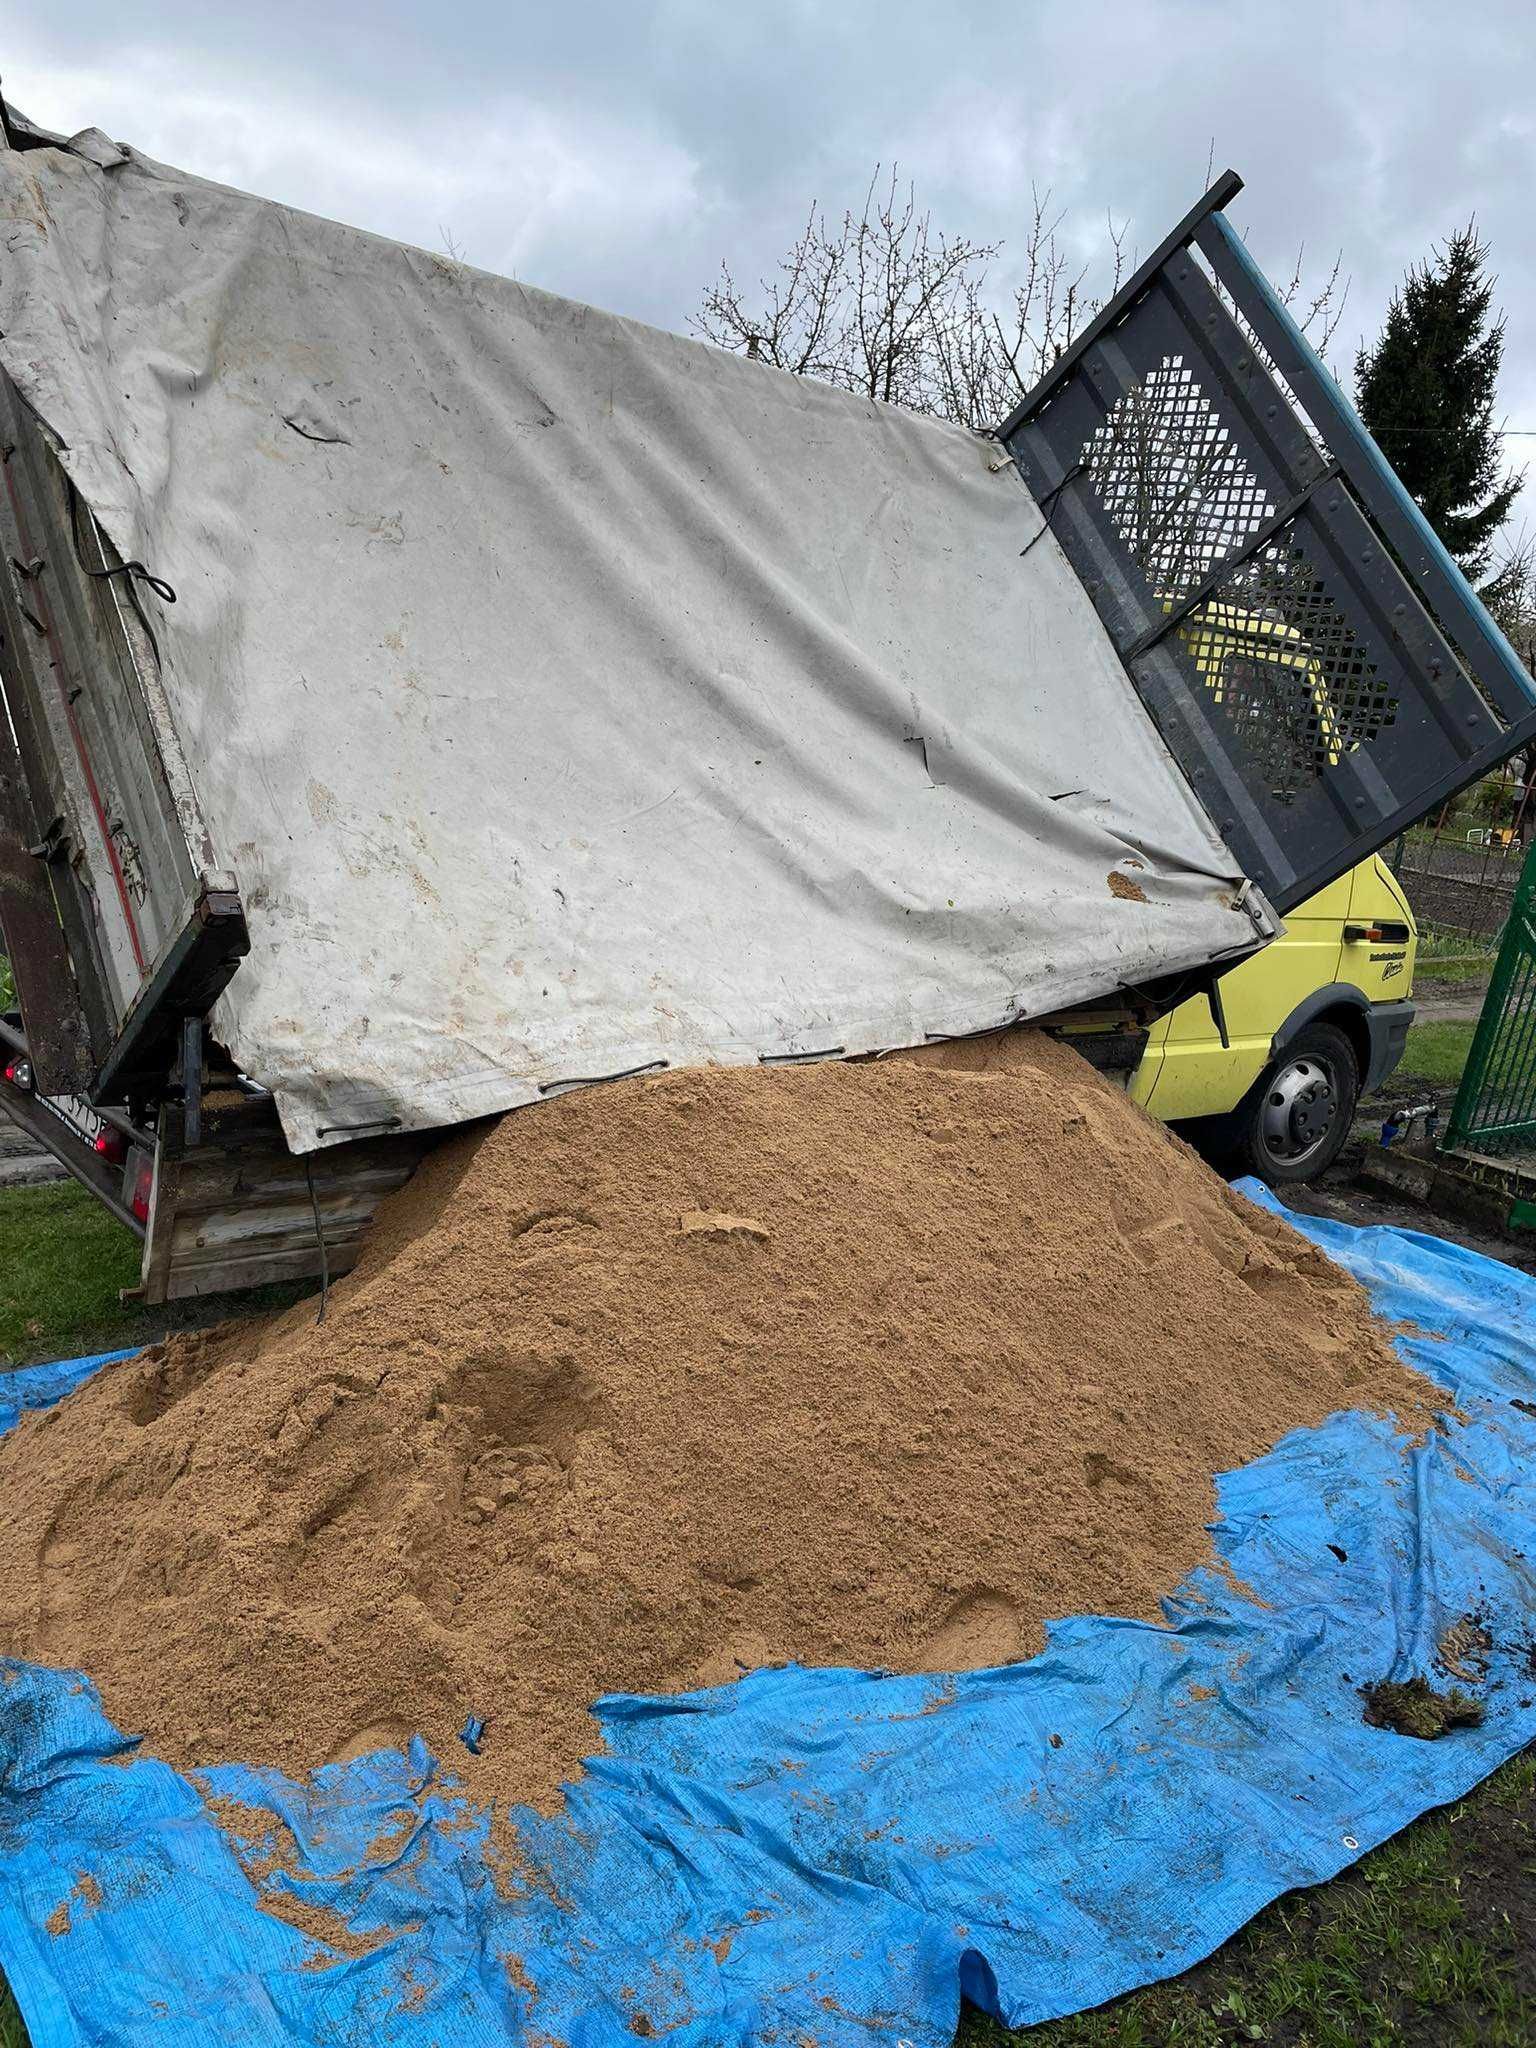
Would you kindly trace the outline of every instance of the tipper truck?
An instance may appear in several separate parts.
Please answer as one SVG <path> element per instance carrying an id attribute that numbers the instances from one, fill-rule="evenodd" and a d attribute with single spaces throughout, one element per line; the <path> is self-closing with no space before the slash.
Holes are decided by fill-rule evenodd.
<path id="1" fill-rule="evenodd" d="M 7 109 L 0 161 L 0 682 L 0 917 L 20 1007 L 1 1025 L 0 1108 L 32 1129 L 142 1237 L 148 1301 L 346 1269 L 378 1201 L 445 1130 L 573 1088 L 687 1064 L 857 1057 L 1030 1021 L 1068 1034 L 1103 1067 L 1129 1078 L 1158 1019 L 1198 995 L 1224 1039 L 1220 977 L 1280 933 L 1285 916 L 1536 734 L 1532 683 L 1252 261 L 1225 213 L 1241 181 L 1221 178 L 993 435 L 968 433 L 184 175 L 101 134 L 50 136 Z"/>

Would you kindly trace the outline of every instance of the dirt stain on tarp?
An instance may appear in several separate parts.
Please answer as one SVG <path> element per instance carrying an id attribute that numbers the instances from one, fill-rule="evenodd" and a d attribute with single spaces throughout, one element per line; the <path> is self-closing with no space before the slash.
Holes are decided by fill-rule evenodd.
<path id="1" fill-rule="evenodd" d="M 329 1953 L 307 1957 L 300 1967 L 310 1972 L 332 1969 L 347 1961 L 360 1959 L 402 1937 L 420 1931 L 423 1923 L 418 1920 L 362 1932 L 353 1928 L 343 1915 L 329 1907 L 277 1889 L 265 1889 L 256 1900 L 259 1909 L 302 1934 Z"/>
<path id="2" fill-rule="evenodd" d="M 1479 1683 L 1486 1675 L 1493 1646 L 1491 1635 L 1474 1614 L 1463 1617 L 1444 1631 L 1437 1646 L 1439 1661 L 1453 1677 L 1469 1683 Z"/>
<path id="3" fill-rule="evenodd" d="M 86 1916 L 101 1904 L 103 1897 L 102 1886 L 92 1873 L 82 1872 L 65 1898 L 59 1901 L 44 1921 L 44 1929 L 51 1937 L 58 1938 L 69 1934 L 77 1918 Z"/>
<path id="4" fill-rule="evenodd" d="M 222 1832 L 255 1891 L 257 1908 L 295 1929 L 329 1952 L 308 1957 L 301 1967 L 308 1971 L 323 1970 L 370 1954 L 403 1935 L 419 1931 L 420 1921 L 362 1932 L 354 1929 L 341 1913 L 319 1902 L 306 1900 L 284 1883 L 309 1879 L 296 1837 L 282 1817 L 264 1807 L 210 1794 L 200 1782 L 206 1812 Z M 332 1882 L 354 1874 L 349 1870 L 335 1873 Z"/>
<path id="5" fill-rule="evenodd" d="M 1134 878 L 1116 870 L 1111 870 L 1107 878 L 1110 894 L 1120 900 L 1142 903 L 1147 903 L 1148 899 L 1142 887 Z"/>
<path id="6" fill-rule="evenodd" d="M 189 1774 L 203 1796 L 205 1811 L 224 1835 L 248 1879 L 260 1886 L 276 1875 L 307 1876 L 296 1838 L 286 1821 L 266 1808 L 211 1794 L 196 1773 Z"/>

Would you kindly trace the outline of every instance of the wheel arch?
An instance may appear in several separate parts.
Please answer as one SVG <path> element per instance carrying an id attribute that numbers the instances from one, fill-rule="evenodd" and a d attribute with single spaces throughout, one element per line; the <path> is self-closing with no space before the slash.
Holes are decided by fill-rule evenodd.
<path id="1" fill-rule="evenodd" d="M 1282 1056 L 1301 1031 L 1311 1024 L 1327 1023 L 1342 1031 L 1356 1057 L 1358 1076 L 1362 1092 L 1372 1063 L 1371 1005 L 1361 990 L 1350 984 L 1334 983 L 1313 991 L 1293 1009 L 1275 1033 L 1270 1046 L 1270 1063 Z"/>

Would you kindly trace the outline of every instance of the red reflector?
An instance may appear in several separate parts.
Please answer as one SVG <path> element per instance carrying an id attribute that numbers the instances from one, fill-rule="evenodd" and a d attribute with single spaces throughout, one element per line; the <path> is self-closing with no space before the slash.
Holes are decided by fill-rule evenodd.
<path id="1" fill-rule="evenodd" d="M 140 1161 L 135 1178 L 130 1203 L 131 1211 L 139 1221 L 147 1223 L 153 1184 L 153 1160 L 146 1155 Z"/>
<path id="2" fill-rule="evenodd" d="M 12 1062 L 7 1064 L 4 1069 L 4 1077 L 7 1082 L 15 1082 L 15 1064 Z"/>

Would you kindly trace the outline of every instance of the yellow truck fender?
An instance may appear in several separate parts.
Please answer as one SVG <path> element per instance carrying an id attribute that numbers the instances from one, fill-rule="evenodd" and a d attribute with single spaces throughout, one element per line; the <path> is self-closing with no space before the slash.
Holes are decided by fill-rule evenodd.
<path id="1" fill-rule="evenodd" d="M 1362 1097 L 1383 1085 L 1401 1058 L 1415 1010 L 1412 1001 L 1372 1002 L 1353 984 L 1337 982 L 1315 989 L 1294 1008 L 1275 1032 L 1270 1049 L 1271 1060 L 1278 1059 L 1309 1023 L 1331 1022 L 1344 1032 L 1355 1052 Z"/>

